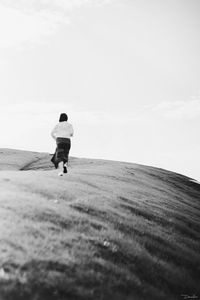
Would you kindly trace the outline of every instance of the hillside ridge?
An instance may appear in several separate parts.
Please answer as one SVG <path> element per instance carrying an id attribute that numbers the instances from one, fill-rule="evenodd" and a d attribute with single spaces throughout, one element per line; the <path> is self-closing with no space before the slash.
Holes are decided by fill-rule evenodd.
<path id="1" fill-rule="evenodd" d="M 102 299 L 153 300 L 182 299 L 182 295 L 191 295 L 200 296 L 199 280 L 200 276 L 200 253 L 200 185 L 188 177 L 162 169 L 130 163 L 70 157 L 69 174 L 60 178 L 50 161 L 51 155 L 47 153 L 30 152 L 16 150 L 0 149 L 0 296 L 1 300 L 35 300 L 53 300 L 76 299 L 85 300 Z"/>
<path id="2" fill-rule="evenodd" d="M 18 155 L 21 158 L 23 155 L 28 156 L 29 161 L 28 159 L 27 163 L 17 170 L 25 171 L 23 170 L 31 170 L 35 169 L 36 170 L 45 169 L 45 170 L 49 169 L 54 169 L 54 165 L 52 164 L 50 160 L 53 154 L 52 154 L 45 152 L 32 151 L 28 150 L 23 150 L 7 148 L 0 148 L 0 170 L 4 170 L 5 169 L 1 166 L 4 165 L 3 161 L 5 158 L 9 160 L 10 159 L 10 155 L 14 156 L 16 161 Z M 164 171 L 182 176 L 186 179 L 187 179 L 194 182 L 195 183 L 200 184 L 197 180 L 186 175 L 176 172 L 162 168 L 148 165 L 135 163 L 124 161 L 118 161 L 106 159 L 89 158 L 85 158 L 71 157 L 70 160 L 71 161 L 79 160 L 80 162 L 83 161 L 87 161 L 89 162 L 94 161 L 98 162 L 99 161 L 110 163 L 123 164 L 128 164 L 138 166 L 155 169 L 156 170 Z M 18 165 L 13 164 L 13 170 L 17 169 Z"/>

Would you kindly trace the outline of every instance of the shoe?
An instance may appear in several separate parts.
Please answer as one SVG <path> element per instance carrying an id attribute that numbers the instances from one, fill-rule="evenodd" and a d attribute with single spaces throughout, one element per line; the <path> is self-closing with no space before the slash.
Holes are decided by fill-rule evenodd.
<path id="1" fill-rule="evenodd" d="M 59 176 L 63 176 L 63 172 L 59 172 L 58 175 Z"/>

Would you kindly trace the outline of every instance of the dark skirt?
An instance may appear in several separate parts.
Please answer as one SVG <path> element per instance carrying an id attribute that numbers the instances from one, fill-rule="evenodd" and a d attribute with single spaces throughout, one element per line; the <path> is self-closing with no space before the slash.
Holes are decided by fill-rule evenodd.
<path id="1" fill-rule="evenodd" d="M 54 165 L 56 169 L 57 168 L 59 163 L 63 161 L 64 163 L 68 162 L 68 157 L 71 146 L 71 140 L 68 138 L 58 138 L 56 139 L 56 143 L 57 145 L 56 150 L 51 160 L 51 161 Z"/>

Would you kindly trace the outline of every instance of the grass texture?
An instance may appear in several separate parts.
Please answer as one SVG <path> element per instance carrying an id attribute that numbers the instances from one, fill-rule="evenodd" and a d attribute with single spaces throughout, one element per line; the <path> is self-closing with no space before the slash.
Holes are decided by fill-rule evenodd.
<path id="1" fill-rule="evenodd" d="M 146 300 L 183 299 L 187 296 L 200 298 L 200 209 L 200 185 L 185 176 L 161 169 L 134 164 L 101 160 L 70 158 L 69 173 L 62 177 L 58 177 L 50 162 L 50 154 L 4 149 L 0 150 L 0 222 L 0 300 L 74 300 L 109 299 Z"/>

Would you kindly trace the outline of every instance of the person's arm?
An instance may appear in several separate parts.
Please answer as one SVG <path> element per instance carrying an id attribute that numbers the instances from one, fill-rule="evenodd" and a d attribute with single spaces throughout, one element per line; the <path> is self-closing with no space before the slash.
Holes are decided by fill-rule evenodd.
<path id="1" fill-rule="evenodd" d="M 56 140 L 57 126 L 57 124 L 52 131 L 51 134 L 52 138 Z"/>
<path id="2" fill-rule="evenodd" d="M 72 124 L 71 126 L 71 129 L 70 132 L 71 130 L 70 135 L 72 138 L 74 134 L 74 130 Z"/>

